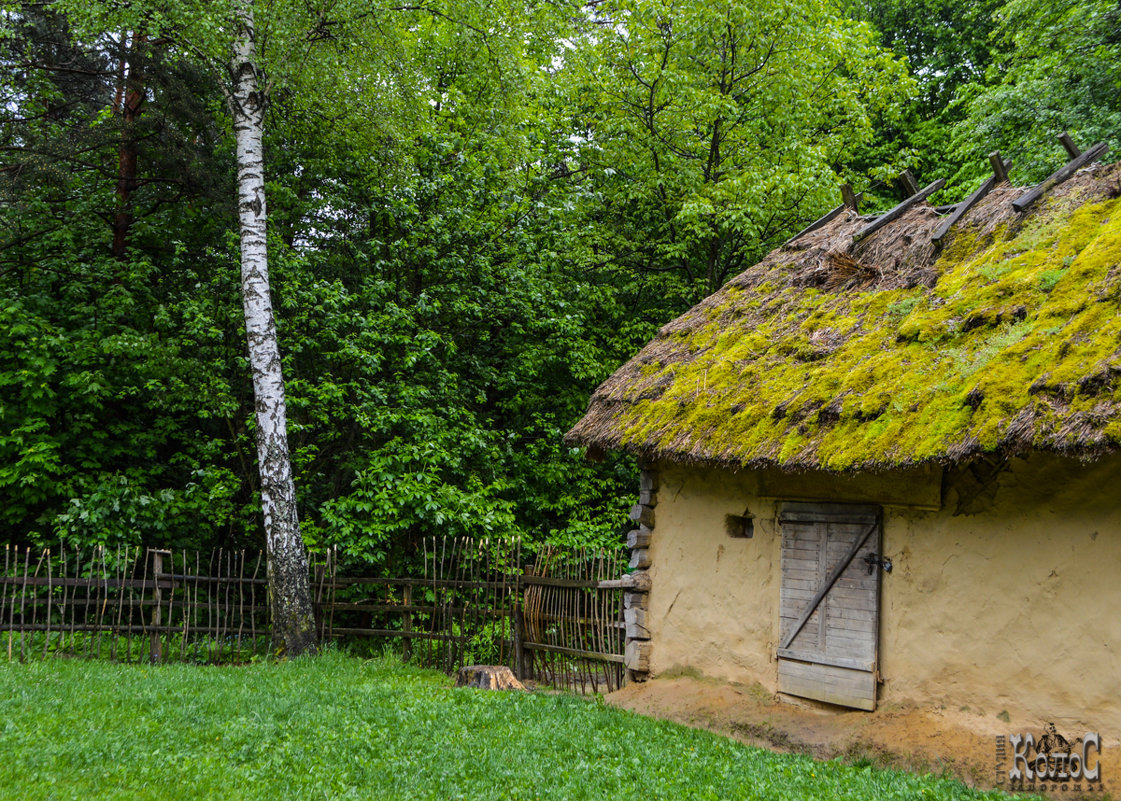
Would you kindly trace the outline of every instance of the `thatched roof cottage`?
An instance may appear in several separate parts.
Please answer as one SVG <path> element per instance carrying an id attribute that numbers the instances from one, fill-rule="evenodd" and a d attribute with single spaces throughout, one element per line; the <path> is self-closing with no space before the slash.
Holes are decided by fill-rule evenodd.
<path id="1" fill-rule="evenodd" d="M 999 183 L 935 244 L 946 211 L 918 201 L 892 222 L 853 243 L 871 220 L 850 209 L 775 251 L 676 320 L 599 388 L 567 440 L 595 450 L 618 449 L 637 455 L 647 468 L 631 540 L 639 592 L 628 595 L 628 663 L 635 679 L 683 667 L 728 680 L 759 683 L 775 692 L 868 710 L 885 701 L 1008 713 L 1011 729 L 1053 720 L 1072 729 L 1121 733 L 1121 295 L 1121 165 L 1084 169 L 1020 212 L 1011 203 L 1025 191 Z"/>

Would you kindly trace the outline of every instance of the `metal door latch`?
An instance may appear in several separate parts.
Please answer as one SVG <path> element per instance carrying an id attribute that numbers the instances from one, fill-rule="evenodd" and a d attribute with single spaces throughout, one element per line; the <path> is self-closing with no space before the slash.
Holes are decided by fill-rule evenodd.
<path id="1" fill-rule="evenodd" d="M 893 567 L 891 559 L 887 557 L 883 557 L 878 554 L 872 553 L 866 555 L 863 560 L 868 567 L 868 574 L 871 575 L 874 571 L 876 567 L 881 567 L 885 573 L 891 573 Z"/>

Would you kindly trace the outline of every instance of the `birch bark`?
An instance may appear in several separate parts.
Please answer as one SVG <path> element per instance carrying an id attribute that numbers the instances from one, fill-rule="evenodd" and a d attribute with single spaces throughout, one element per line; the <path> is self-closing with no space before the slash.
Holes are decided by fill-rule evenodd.
<path id="1" fill-rule="evenodd" d="M 262 507 L 268 559 L 268 572 L 275 638 L 283 642 L 287 655 L 316 651 L 316 631 L 310 591 L 307 555 L 300 530 L 287 436 L 285 389 L 274 315 L 270 295 L 267 253 L 263 136 L 267 94 L 260 85 L 256 53 L 253 0 L 237 0 L 238 28 L 230 68 L 232 80 L 229 101 L 236 143 L 242 294 L 250 365 L 253 378 Z"/>

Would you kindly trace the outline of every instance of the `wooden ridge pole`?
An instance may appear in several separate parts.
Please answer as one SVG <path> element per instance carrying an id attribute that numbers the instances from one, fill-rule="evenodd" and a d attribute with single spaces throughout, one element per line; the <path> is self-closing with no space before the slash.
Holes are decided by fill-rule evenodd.
<path id="1" fill-rule="evenodd" d="M 889 223 L 897 219 L 913 206 L 925 199 L 943 187 L 946 179 L 939 179 L 926 187 L 915 193 L 886 213 L 862 228 L 853 237 L 853 243 L 861 241 Z"/>
<path id="2" fill-rule="evenodd" d="M 965 214 L 980 200 L 984 197 L 996 186 L 1000 183 L 1007 180 L 1007 170 L 1011 168 L 1011 162 L 1001 159 L 999 152 L 993 152 L 1002 168 L 1000 173 L 996 173 L 981 184 L 981 186 L 965 200 L 958 204 L 952 214 L 945 220 L 932 237 L 933 242 L 940 245 L 943 239 L 953 226 L 958 223 Z"/>
<path id="3" fill-rule="evenodd" d="M 849 197 L 852 190 L 851 185 L 843 184 L 842 189 L 843 202 L 801 230 L 781 245 L 785 248 L 805 235 L 826 225 L 847 209 L 857 211 L 859 206 L 863 199 L 863 193 L 857 193 Z"/>
<path id="4" fill-rule="evenodd" d="M 1018 212 L 1022 213 L 1032 204 L 1050 190 L 1069 179 L 1080 169 L 1098 159 L 1109 150 L 1108 144 L 1102 142 L 1095 145 L 1085 152 L 1070 161 L 1063 167 L 1056 171 L 1041 183 L 1025 192 L 1012 202 L 1013 208 Z"/>

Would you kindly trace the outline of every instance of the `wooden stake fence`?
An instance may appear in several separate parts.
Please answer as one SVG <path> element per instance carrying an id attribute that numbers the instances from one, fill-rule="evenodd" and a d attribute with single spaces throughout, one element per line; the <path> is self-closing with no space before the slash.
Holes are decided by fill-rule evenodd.
<path id="1" fill-rule="evenodd" d="M 573 551 L 546 548 L 538 554 L 535 565 L 520 578 L 525 589 L 522 616 L 524 635 L 517 669 L 520 676 L 580 692 L 612 691 L 622 686 L 624 675 L 625 626 L 623 616 L 623 588 L 604 587 L 603 582 L 619 577 L 625 566 L 624 551 L 618 550 L 610 553 L 588 549 Z"/>
<path id="2" fill-rule="evenodd" d="M 624 634 L 621 575 L 625 568 L 624 552 L 541 550 L 526 568 L 522 546 L 516 541 L 428 537 L 396 576 L 371 575 L 369 568 L 346 563 L 335 550 L 319 556 L 311 571 L 321 639 L 372 641 L 417 663 L 451 672 L 466 664 L 506 664 L 526 679 L 584 692 L 612 690 L 622 685 Z M 157 662 L 238 663 L 269 654 L 272 648 L 269 599 L 264 555 L 254 552 L 219 550 L 208 553 L 128 547 L 37 551 L 5 545 L 0 572 L 0 644 L 10 661 L 54 656 Z"/>
<path id="3" fill-rule="evenodd" d="M 449 672 L 469 662 L 508 664 L 512 661 L 514 633 L 512 623 L 518 603 L 517 591 L 521 556 L 520 543 L 503 540 L 479 540 L 468 538 L 427 538 L 421 542 L 420 566 L 412 569 L 413 576 L 395 577 L 361 575 L 361 568 L 340 567 L 335 554 L 326 561 L 329 567 L 323 582 L 324 594 L 320 607 L 321 633 L 325 639 L 344 637 L 378 638 L 414 661 Z"/>
<path id="4" fill-rule="evenodd" d="M 203 563 L 201 554 L 124 547 L 81 550 L 63 548 L 39 552 L 5 545 L 0 583 L 0 626 L 8 659 L 56 656 L 108 659 L 126 662 L 178 660 L 200 662 L 244 661 L 269 649 L 268 608 L 260 555 L 218 550 Z"/>

